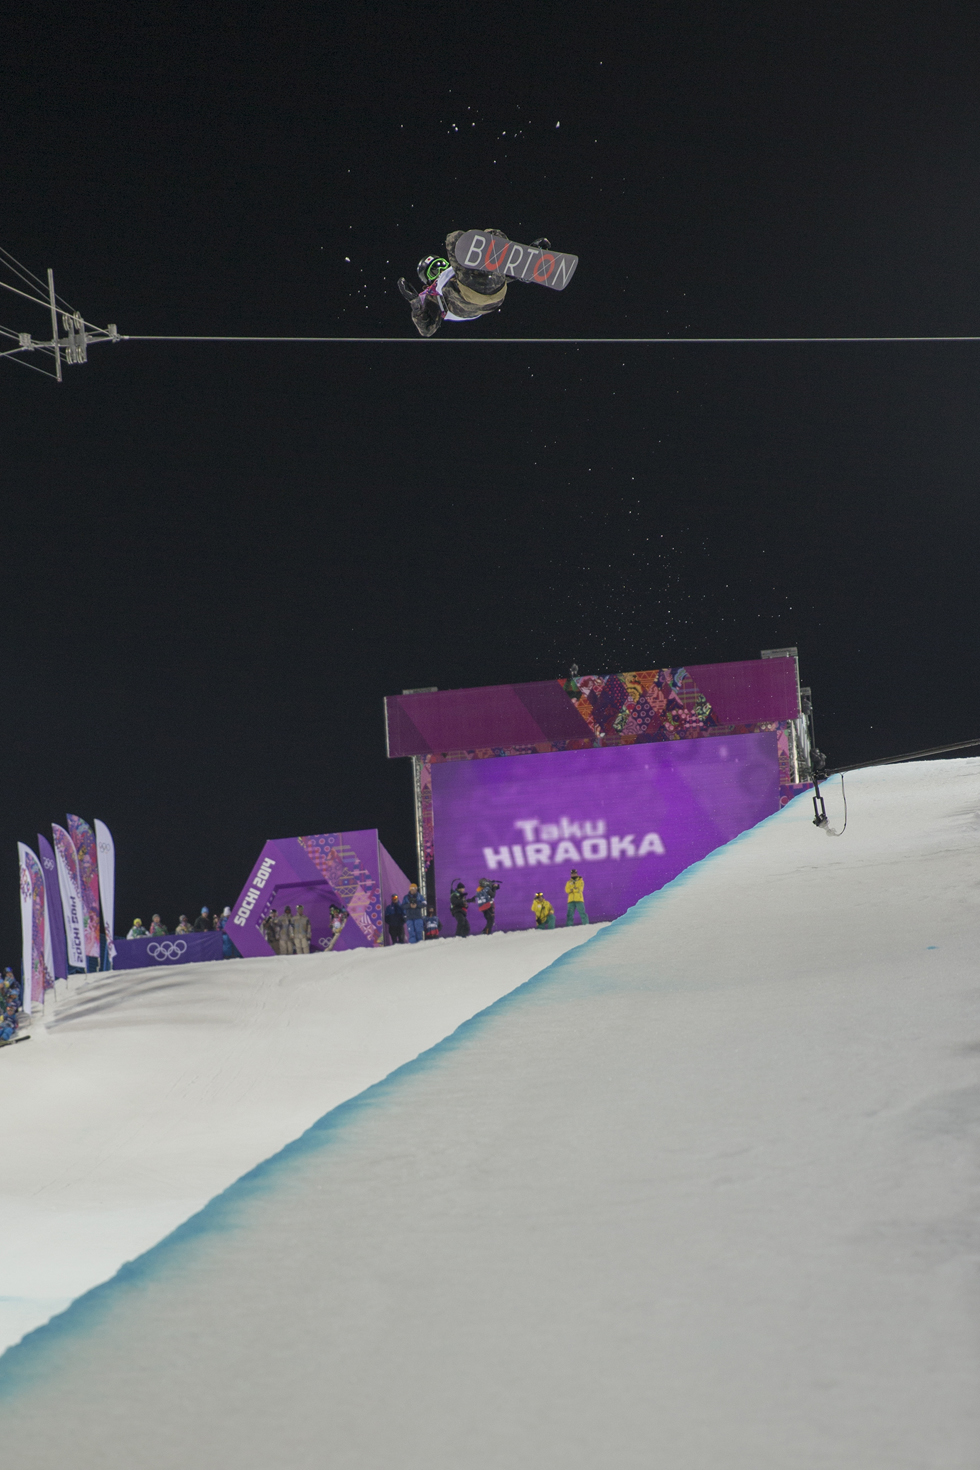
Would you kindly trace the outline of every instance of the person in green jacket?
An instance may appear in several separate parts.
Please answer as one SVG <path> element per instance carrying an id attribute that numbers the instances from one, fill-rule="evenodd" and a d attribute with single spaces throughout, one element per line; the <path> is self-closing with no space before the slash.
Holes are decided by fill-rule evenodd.
<path id="1" fill-rule="evenodd" d="M 579 923 L 586 924 L 590 922 L 584 905 L 584 880 L 573 867 L 565 889 L 568 900 L 566 919 L 566 926 L 570 926 L 574 915 L 579 914 Z"/>

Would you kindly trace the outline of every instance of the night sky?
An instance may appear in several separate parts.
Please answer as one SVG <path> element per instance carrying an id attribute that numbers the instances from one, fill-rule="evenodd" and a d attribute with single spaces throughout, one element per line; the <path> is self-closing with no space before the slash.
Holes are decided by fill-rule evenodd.
<path id="1" fill-rule="evenodd" d="M 837 764 L 980 735 L 975 624 L 980 345 L 748 346 L 453 345 L 446 338 L 980 333 L 980 13 L 975 4 L 689 4 L 593 8 L 248 5 L 30 6 L 8 17 L 3 64 L 3 247 L 55 284 L 88 319 L 129 333 L 401 334 L 407 345 L 317 346 L 132 343 L 98 347 L 60 385 L 0 362 L 4 478 L 1 964 L 19 960 L 16 847 L 71 811 L 108 822 L 118 845 L 117 926 L 233 902 L 265 838 L 374 825 L 404 868 L 415 863 L 409 763 L 385 760 L 382 696 L 415 686 L 459 687 L 594 672 L 752 658 L 764 647 L 799 645 L 802 680 L 813 687 L 819 744 Z M 418 341 L 395 283 L 454 229 L 488 225 L 580 255 L 580 269 L 565 293 L 514 285 L 499 316 Z M 43 336 L 44 313 L 1 292 L 0 323 Z"/>

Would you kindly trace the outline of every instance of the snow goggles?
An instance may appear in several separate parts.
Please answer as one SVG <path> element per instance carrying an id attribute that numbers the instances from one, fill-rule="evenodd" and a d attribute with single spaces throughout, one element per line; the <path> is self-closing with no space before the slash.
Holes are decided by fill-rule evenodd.
<path id="1" fill-rule="evenodd" d="M 441 257 L 428 257 L 420 263 L 419 273 L 429 282 L 435 281 L 442 272 L 450 268 L 449 261 Z"/>

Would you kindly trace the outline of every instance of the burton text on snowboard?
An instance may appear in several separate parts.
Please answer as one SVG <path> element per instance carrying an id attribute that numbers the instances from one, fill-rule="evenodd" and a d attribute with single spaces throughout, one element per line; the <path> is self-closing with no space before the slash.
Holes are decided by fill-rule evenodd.
<path id="1" fill-rule="evenodd" d="M 469 230 L 461 236 L 453 248 L 458 264 L 464 268 L 495 273 L 506 279 L 514 279 L 543 285 L 556 290 L 563 290 L 573 276 L 578 263 L 577 256 L 507 240 L 489 231 Z"/>

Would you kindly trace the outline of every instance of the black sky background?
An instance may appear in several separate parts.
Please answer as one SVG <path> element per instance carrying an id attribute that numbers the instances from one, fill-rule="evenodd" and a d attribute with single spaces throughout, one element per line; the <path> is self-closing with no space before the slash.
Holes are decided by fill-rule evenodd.
<path id="1" fill-rule="evenodd" d="M 355 3 L 339 6 L 33 6 L 8 17 L 2 67 L 4 156 L 0 243 L 37 271 L 53 265 L 59 291 L 89 318 L 133 333 L 414 334 L 394 282 L 455 229 L 491 224 L 524 241 L 543 234 L 582 261 L 564 294 L 514 286 L 499 317 L 401 346 L 240 346 L 134 343 L 100 347 L 58 387 L 17 366 L 0 364 L 3 496 L 3 964 L 19 953 L 15 847 L 70 811 L 107 821 L 118 843 L 117 926 L 233 901 L 266 837 L 374 826 L 404 868 L 414 865 L 409 769 L 385 759 L 382 696 L 412 686 L 455 687 L 595 672 L 757 657 L 760 648 L 796 644 L 816 703 L 820 744 L 838 764 L 980 734 L 974 606 L 980 347 L 966 345 L 662 347 L 452 345 L 446 337 L 980 333 L 980 16 L 975 5 L 650 4 L 586 10 L 532 5 L 509 11 Z M 0 303 L 4 325 L 43 335 L 44 315 L 13 297 Z"/>

